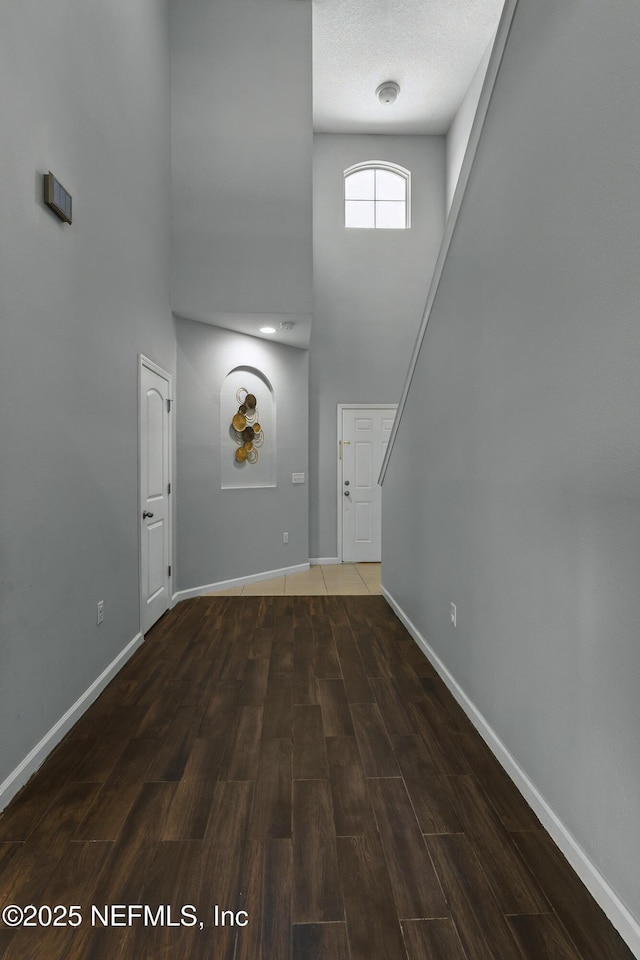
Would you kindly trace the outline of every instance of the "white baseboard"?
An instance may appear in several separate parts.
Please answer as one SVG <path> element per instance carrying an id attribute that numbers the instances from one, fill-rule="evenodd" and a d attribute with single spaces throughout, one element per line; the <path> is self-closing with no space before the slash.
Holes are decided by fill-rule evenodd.
<path id="1" fill-rule="evenodd" d="M 173 603 L 186 599 L 200 596 L 214 592 L 228 590 L 234 587 L 269 579 L 273 579 L 298 573 L 308 571 L 310 566 L 308 562 L 294 566 L 277 569 L 243 577 L 208 584 L 174 593 L 172 599 Z"/>
<path id="2" fill-rule="evenodd" d="M 579 877 L 636 957 L 640 958 L 640 922 L 631 913 L 548 803 L 543 796 L 458 683 L 438 655 L 396 602 L 391 594 L 382 585 L 381 592 L 401 621 L 441 676 L 455 698 L 492 751 Z"/>
<path id="3" fill-rule="evenodd" d="M 336 557 L 326 557 L 322 558 L 310 558 L 309 561 L 310 565 L 328 565 L 339 564 L 341 561 Z"/>
<path id="4" fill-rule="evenodd" d="M 94 701 L 144 640 L 143 635 L 139 632 L 114 659 L 78 699 L 34 747 L 30 752 L 0 785 L 0 811 L 4 808 L 41 765 L 48 755 Z"/>

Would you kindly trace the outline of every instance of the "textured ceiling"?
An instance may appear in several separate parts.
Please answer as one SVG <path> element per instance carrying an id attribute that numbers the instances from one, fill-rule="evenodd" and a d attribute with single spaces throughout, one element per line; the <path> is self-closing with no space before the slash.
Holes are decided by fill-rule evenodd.
<path id="1" fill-rule="evenodd" d="M 321 132 L 441 134 L 447 131 L 485 50 L 497 27 L 505 0 L 344 0 L 313 0 L 313 52 L 314 130 Z M 376 88 L 385 80 L 395 80 L 400 86 L 400 93 L 394 105 L 380 104 L 375 95 Z"/>

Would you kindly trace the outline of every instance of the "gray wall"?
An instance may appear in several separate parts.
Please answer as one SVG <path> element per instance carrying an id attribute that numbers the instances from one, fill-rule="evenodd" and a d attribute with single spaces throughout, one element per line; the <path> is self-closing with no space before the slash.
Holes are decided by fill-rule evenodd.
<path id="1" fill-rule="evenodd" d="M 291 485 L 292 472 L 307 472 L 308 352 L 187 320 L 176 320 L 178 347 L 177 392 L 177 546 L 178 590 L 189 590 L 204 585 L 308 562 L 308 485 Z M 276 405 L 277 459 L 277 487 L 261 489 L 221 489 L 220 438 L 220 386 L 229 371 L 243 364 L 261 369 L 274 388 Z M 282 543 L 283 531 L 289 532 L 289 544 Z"/>
<path id="2" fill-rule="evenodd" d="M 640 67 L 637 51 L 638 11 L 637 0 L 614 0 L 606 5 L 520 0 L 383 491 L 383 581 L 589 857 L 639 921 L 640 837 L 638 826 L 640 715 L 638 625 L 640 621 L 640 404 L 639 241 L 640 127 L 636 122 Z M 458 605 L 458 629 L 449 625 L 449 603 Z"/>
<path id="3" fill-rule="evenodd" d="M 448 132 L 446 138 L 446 210 L 450 210 L 472 127 L 495 39 L 494 34 L 482 58 Z"/>
<path id="4" fill-rule="evenodd" d="M 335 558 L 337 547 L 336 462 L 336 406 L 337 402 L 397 403 L 422 316 L 432 271 L 443 233 L 445 197 L 445 161 L 444 138 L 317 134 L 314 138 L 314 312 L 310 356 L 310 549 L 312 558 Z M 368 160 L 387 160 L 411 170 L 412 224 L 410 230 L 346 230 L 344 226 L 343 173 L 351 164 Z"/>
<path id="5" fill-rule="evenodd" d="M 312 233 L 311 4 L 283 0 L 171 0 L 172 91 L 172 301 L 175 312 L 192 319 L 212 319 L 215 313 L 310 314 L 312 306 Z"/>
<path id="6" fill-rule="evenodd" d="M 0 181 L 0 504 L 0 783 L 139 630 L 138 575 L 137 352 L 142 351 L 172 371 L 175 347 L 168 288 L 169 226 L 166 199 L 169 189 L 169 60 L 165 2 L 117 0 L 87 5 L 64 0 L 52 4 L 23 0 L 4 5 L 0 35 L 0 151 L 3 175 Z M 74 197 L 74 225 L 62 225 L 42 203 L 42 173 L 52 169 Z M 96 627 L 96 601 L 105 600 L 105 624 Z"/>

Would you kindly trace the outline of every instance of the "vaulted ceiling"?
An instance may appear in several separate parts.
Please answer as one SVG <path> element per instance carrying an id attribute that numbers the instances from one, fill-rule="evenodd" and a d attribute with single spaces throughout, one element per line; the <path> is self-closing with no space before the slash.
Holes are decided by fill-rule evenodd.
<path id="1" fill-rule="evenodd" d="M 313 0 L 313 57 L 314 129 L 319 132 L 419 134 L 446 134 L 483 54 L 496 31 L 504 0 Z M 386 80 L 397 81 L 401 91 L 394 104 L 381 104 L 375 95 L 377 87 Z"/>

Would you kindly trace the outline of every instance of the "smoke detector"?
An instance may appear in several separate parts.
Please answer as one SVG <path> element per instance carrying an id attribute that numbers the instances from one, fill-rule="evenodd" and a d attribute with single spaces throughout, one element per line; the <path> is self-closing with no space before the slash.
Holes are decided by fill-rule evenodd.
<path id="1" fill-rule="evenodd" d="M 398 83 L 390 80 L 391 81 L 386 81 L 379 85 L 376 91 L 376 95 L 382 104 L 391 104 L 395 102 L 400 91 L 400 87 Z"/>
<path id="2" fill-rule="evenodd" d="M 281 329 L 282 330 L 287 332 L 290 331 L 294 328 L 295 325 L 294 322 L 290 321 L 284 321 L 279 324 Z"/>

